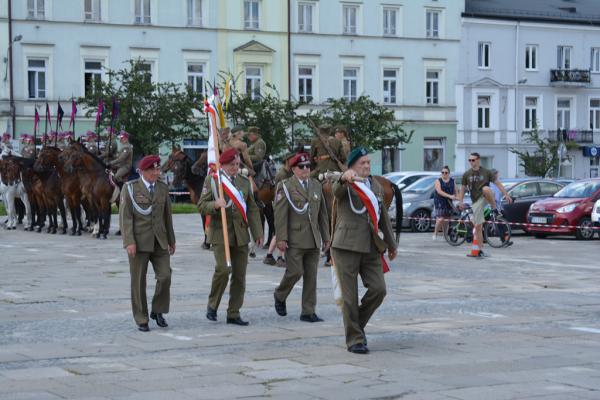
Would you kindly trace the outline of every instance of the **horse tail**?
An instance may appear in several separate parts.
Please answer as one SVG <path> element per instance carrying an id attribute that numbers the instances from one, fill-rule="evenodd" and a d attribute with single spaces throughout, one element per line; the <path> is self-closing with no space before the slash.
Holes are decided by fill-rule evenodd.
<path id="1" fill-rule="evenodd" d="M 395 219 L 396 223 L 395 227 L 396 241 L 398 244 L 399 240 L 403 222 L 403 203 L 402 194 L 400 189 L 395 183 L 391 183 L 394 193 L 395 202 L 396 210 L 396 217 Z"/>

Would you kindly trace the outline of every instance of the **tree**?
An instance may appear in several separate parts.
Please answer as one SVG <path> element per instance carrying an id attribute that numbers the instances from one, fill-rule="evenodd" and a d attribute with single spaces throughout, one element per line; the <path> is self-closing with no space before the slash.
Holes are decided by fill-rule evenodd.
<path id="1" fill-rule="evenodd" d="M 148 154 L 157 152 L 160 145 L 165 142 L 169 142 L 173 144 L 181 139 L 197 136 L 202 126 L 206 125 L 205 119 L 194 116 L 193 109 L 198 109 L 201 104 L 200 94 L 194 92 L 185 84 L 166 82 L 155 83 L 151 81 L 151 76 L 140 59 L 128 61 L 128 67 L 118 70 L 107 70 L 108 82 L 97 81 L 93 91 L 77 101 L 86 107 L 86 116 L 90 117 L 95 115 L 97 105 L 100 99 L 104 99 L 105 109 L 100 124 L 100 128 L 105 128 L 110 126 L 112 107 L 112 98 L 120 100 L 120 115 L 115 124 L 115 129 L 125 129 L 130 135 L 130 140 L 134 147 L 136 153 Z"/>
<path id="2" fill-rule="evenodd" d="M 532 153 L 528 149 L 522 150 L 514 148 L 509 149 L 512 153 L 517 154 L 520 160 L 520 164 L 523 168 L 527 176 L 536 176 L 545 177 L 552 174 L 560 161 L 559 150 L 560 146 L 564 144 L 566 150 L 572 150 L 578 147 L 576 143 L 569 141 L 562 141 L 557 137 L 555 141 L 549 137 L 543 138 L 536 126 L 533 130 L 522 132 L 526 142 L 536 146 Z"/>

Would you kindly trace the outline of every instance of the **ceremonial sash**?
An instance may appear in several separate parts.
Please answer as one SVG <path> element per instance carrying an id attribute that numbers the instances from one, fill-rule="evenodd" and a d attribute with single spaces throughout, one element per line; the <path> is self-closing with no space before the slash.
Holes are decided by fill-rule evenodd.
<path id="1" fill-rule="evenodd" d="M 373 191 L 366 186 L 363 182 L 350 182 L 349 184 L 357 194 L 362 202 L 372 222 L 375 235 L 378 235 L 378 225 L 380 218 L 380 211 L 379 202 Z M 390 270 L 383 254 L 381 256 L 383 272 L 385 273 Z M 358 212 L 354 210 L 351 198 L 349 198 L 350 204 L 354 212 Z M 362 212 L 364 212 L 363 208 Z"/>
<path id="2" fill-rule="evenodd" d="M 248 224 L 247 215 L 247 206 L 245 201 L 242 195 L 238 189 L 232 183 L 227 176 L 221 174 L 221 181 L 223 188 L 224 193 L 228 196 L 233 203 L 242 215 L 244 221 Z"/>

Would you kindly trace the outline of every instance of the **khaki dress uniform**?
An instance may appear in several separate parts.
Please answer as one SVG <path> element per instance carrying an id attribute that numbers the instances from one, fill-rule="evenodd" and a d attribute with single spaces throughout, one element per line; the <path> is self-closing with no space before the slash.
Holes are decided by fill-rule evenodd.
<path id="1" fill-rule="evenodd" d="M 280 168 L 275 177 L 275 185 L 276 185 L 280 184 L 278 183 L 293 176 L 293 172 L 285 167 L 286 166 L 284 166 Z"/>
<path id="2" fill-rule="evenodd" d="M 113 138 L 110 142 L 110 158 L 109 155 L 108 146 L 109 142 L 108 139 L 104 140 L 101 154 L 101 158 L 104 160 L 109 160 L 107 159 L 113 160 L 117 154 L 118 146 L 116 142 L 114 136 Z"/>
<path id="3" fill-rule="evenodd" d="M 321 140 L 318 138 L 314 138 L 311 143 L 311 148 L 310 157 L 315 166 L 314 170 L 312 171 L 311 176 L 316 177 L 321 173 L 324 173 L 328 171 L 340 171 L 340 167 L 338 165 L 330 156 Z M 327 142 L 329 147 L 339 161 L 343 164 L 346 160 L 346 159 L 342 145 L 340 141 L 334 137 L 320 134 L 323 140 Z"/>
<path id="4" fill-rule="evenodd" d="M 132 244 L 136 244 L 136 256 L 129 256 L 129 261 L 131 277 L 131 293 L 132 309 L 135 321 L 139 325 L 148 324 L 148 309 L 146 297 L 146 278 L 148 262 L 152 263 L 156 279 L 155 293 L 152 302 L 152 312 L 157 313 L 168 313 L 170 302 L 171 268 L 168 246 L 175 244 L 175 236 L 173 227 L 170 198 L 167 185 L 159 180 L 154 185 L 154 194 L 150 193 L 143 180 L 139 178 L 126 184 L 121 193 L 119 216 L 124 248 Z M 134 207 L 131 196 L 140 209 L 146 210 L 151 206 L 151 213 L 144 215 Z M 129 186 L 132 191 L 132 197 L 129 193 Z"/>
<path id="5" fill-rule="evenodd" d="M 124 143 L 118 153 L 117 158 L 109 162 L 109 166 L 118 168 L 115 174 L 115 179 L 118 181 L 125 181 L 130 172 L 132 166 L 133 156 L 133 146 L 129 143 Z"/>
<path id="6" fill-rule="evenodd" d="M 248 223 L 245 222 L 242 215 L 235 205 L 231 204 L 227 195 L 225 194 L 225 200 L 229 205 L 226 209 L 228 233 L 232 267 L 228 268 L 226 263 L 223 230 L 220 216 L 221 210 L 214 208 L 214 203 L 218 196 L 216 179 L 211 175 L 206 178 L 198 206 L 199 210 L 202 214 L 211 216 L 208 232 L 208 241 L 212 246 L 216 264 L 207 306 L 213 310 L 217 310 L 231 274 L 229 305 L 227 312 L 227 318 L 240 318 L 240 310 L 243 305 L 249 249 L 248 244 L 250 240 L 248 229 L 249 227 L 254 238 L 261 238 L 263 235 L 258 208 L 253 197 L 250 183 L 247 178 L 237 174 L 231 181 L 241 193 L 247 205 L 246 211 Z"/>
<path id="7" fill-rule="evenodd" d="M 344 154 L 346 160 L 351 150 L 351 145 L 349 140 L 347 139 L 342 139 L 341 141 L 342 147 Z"/>
<path id="8" fill-rule="evenodd" d="M 343 304 L 343 317 L 347 347 L 364 342 L 364 329 L 370 318 L 382 302 L 386 294 L 386 289 L 381 260 L 381 254 L 388 248 L 396 249 L 396 245 L 389 216 L 383 202 L 383 189 L 374 179 L 368 178 L 371 189 L 379 201 L 380 210 L 379 233 L 383 235 L 383 239 L 374 233 L 373 226 L 366 210 L 361 214 L 357 214 L 353 209 L 359 210 L 363 209 L 363 204 L 359 197 L 350 186 L 337 180 L 333 186 L 333 191 L 337 205 L 337 215 L 333 231 L 331 250 L 333 259 L 339 273 Z M 358 303 L 358 276 L 359 274 L 367 291 L 361 300 L 361 304 Z"/>
<path id="9" fill-rule="evenodd" d="M 260 137 L 248 147 L 248 156 L 252 163 L 253 168 L 258 174 L 258 169 L 261 165 L 261 164 L 265 157 L 266 153 L 266 144 L 264 140 Z"/>
<path id="10" fill-rule="evenodd" d="M 237 137 L 234 137 L 229 140 L 229 146 L 234 148 L 239 151 L 241 161 L 244 166 L 248 169 L 251 175 L 252 175 L 254 171 L 252 161 L 249 156 L 248 152 L 248 148 L 247 144 Z"/>
<path id="11" fill-rule="evenodd" d="M 275 223 L 278 241 L 285 241 L 289 244 L 286 253 L 286 270 L 280 284 L 275 291 L 275 298 L 279 301 L 284 302 L 298 280 L 303 277 L 302 302 L 302 310 L 301 315 L 309 316 L 315 313 L 317 297 L 317 274 L 321 243 L 330 240 L 328 215 L 321 184 L 315 179 L 309 179 L 302 185 L 297 177 L 293 176 L 278 184 L 275 206 Z"/>

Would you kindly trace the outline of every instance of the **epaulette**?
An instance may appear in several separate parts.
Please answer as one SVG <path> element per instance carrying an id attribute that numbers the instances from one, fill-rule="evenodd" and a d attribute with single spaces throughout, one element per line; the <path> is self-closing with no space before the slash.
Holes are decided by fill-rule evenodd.
<path id="1" fill-rule="evenodd" d="M 248 177 L 241 174 L 236 175 L 238 176 L 248 181 L 249 181 L 249 178 Z"/>

